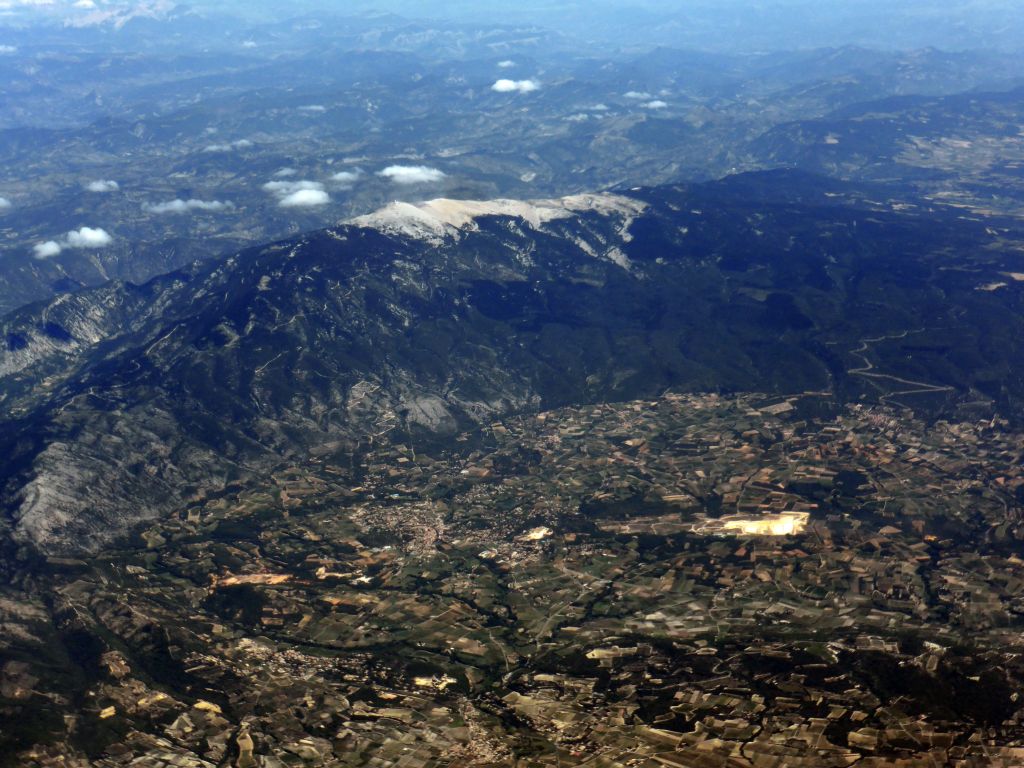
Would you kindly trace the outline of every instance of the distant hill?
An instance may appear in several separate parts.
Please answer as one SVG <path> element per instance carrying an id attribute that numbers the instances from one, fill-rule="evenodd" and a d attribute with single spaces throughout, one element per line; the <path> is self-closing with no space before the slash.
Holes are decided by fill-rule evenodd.
<path id="1" fill-rule="evenodd" d="M 902 96 L 847 106 L 819 119 L 782 124 L 755 140 L 750 147 L 754 163 L 795 168 L 851 180 L 886 182 L 908 187 L 929 198 L 986 212 L 1021 214 L 1024 210 L 1024 138 L 1020 127 L 1024 118 L 1024 87 L 1002 92 L 972 92 L 942 97 Z"/>

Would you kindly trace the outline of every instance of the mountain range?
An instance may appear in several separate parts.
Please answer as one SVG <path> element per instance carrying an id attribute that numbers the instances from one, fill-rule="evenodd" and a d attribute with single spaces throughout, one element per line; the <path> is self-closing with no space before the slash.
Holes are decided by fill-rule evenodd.
<path id="1" fill-rule="evenodd" d="M 10 551 L 56 555 L 96 551 L 192 499 L 205 498 L 298 456 L 317 455 L 342 463 L 384 440 L 431 444 L 504 415 L 585 402 L 622 401 L 674 391 L 761 391 L 782 396 L 818 391 L 826 403 L 863 400 L 916 408 L 934 415 L 1021 414 L 1024 380 L 1016 363 L 1024 354 L 1024 260 L 1020 227 L 1013 220 L 979 219 L 958 208 L 887 200 L 880 188 L 781 171 L 739 175 L 713 183 L 625 190 L 550 200 L 473 202 L 449 200 L 393 205 L 369 216 L 165 275 L 142 285 L 115 283 L 23 308 L 3 320 L 1 454 L 5 540 Z"/>

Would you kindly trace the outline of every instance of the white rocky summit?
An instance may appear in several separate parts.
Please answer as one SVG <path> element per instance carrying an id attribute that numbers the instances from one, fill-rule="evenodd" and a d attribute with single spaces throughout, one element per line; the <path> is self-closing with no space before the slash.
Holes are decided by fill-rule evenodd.
<path id="1" fill-rule="evenodd" d="M 441 198 L 415 204 L 403 202 L 395 202 L 373 213 L 352 219 L 349 223 L 356 226 L 377 229 L 387 233 L 434 240 L 448 236 L 458 236 L 461 231 L 472 231 L 478 228 L 476 220 L 484 216 L 499 216 L 520 219 L 534 229 L 540 229 L 549 222 L 592 211 L 605 215 L 626 219 L 630 221 L 647 207 L 642 201 L 614 194 L 581 194 L 561 198 L 526 201 L 499 199 L 488 201 L 458 200 Z"/>

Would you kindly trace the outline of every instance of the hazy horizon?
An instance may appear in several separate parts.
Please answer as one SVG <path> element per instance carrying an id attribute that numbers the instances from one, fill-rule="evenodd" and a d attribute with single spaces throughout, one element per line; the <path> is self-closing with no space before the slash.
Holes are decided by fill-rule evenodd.
<path id="1" fill-rule="evenodd" d="M 175 3 L 168 0 L 3 0 L 0 4 L 0 28 L 40 23 L 122 29 L 128 19 L 159 18 L 191 11 L 205 15 L 231 15 L 244 24 L 265 25 L 309 15 L 328 15 L 335 17 L 393 14 L 411 20 L 432 20 L 480 25 L 530 25 L 623 48 L 657 45 L 734 53 L 854 45 L 885 49 L 913 49 L 933 47 L 951 51 L 973 49 L 1019 50 L 1024 36 L 1024 4 L 1002 0 L 958 0 L 939 5 L 923 0 L 901 0 L 897 2 L 833 0 L 726 0 L 717 3 L 706 0 L 639 0 L 626 4 L 605 1 L 552 5 L 531 0 L 520 3 L 416 0 L 356 0 L 343 6 L 323 0 L 300 0 L 283 7 L 275 3 L 211 2 Z"/>

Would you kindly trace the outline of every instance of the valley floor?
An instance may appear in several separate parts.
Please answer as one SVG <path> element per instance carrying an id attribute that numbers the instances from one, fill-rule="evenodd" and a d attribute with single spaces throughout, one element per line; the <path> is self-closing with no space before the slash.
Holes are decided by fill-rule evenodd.
<path id="1" fill-rule="evenodd" d="M 144 532 L 137 544 L 90 559 L 28 563 L 1 596 L 0 732 L 9 764 L 43 766 L 636 766 L 1012 766 L 1024 763 L 1021 634 L 1024 579 L 1020 435 L 1000 421 L 927 424 L 885 407 L 835 407 L 818 395 L 790 398 L 667 395 L 656 400 L 577 408 L 507 419 L 459 440 L 448 454 L 395 442 L 354 457 L 329 457 L 281 468 L 263 484 L 196 501 Z"/>

